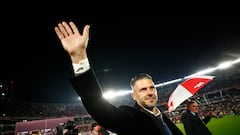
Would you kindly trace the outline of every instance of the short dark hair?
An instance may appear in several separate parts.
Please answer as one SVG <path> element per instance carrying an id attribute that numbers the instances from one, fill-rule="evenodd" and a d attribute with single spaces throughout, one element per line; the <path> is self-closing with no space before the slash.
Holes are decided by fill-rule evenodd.
<path id="1" fill-rule="evenodd" d="M 92 131 L 94 127 L 98 126 L 98 123 L 95 122 L 91 124 L 91 125 Z"/>
<path id="2" fill-rule="evenodd" d="M 147 79 L 153 80 L 152 79 L 151 75 L 150 75 L 146 73 L 139 73 L 139 74 L 135 76 L 131 79 L 130 84 L 131 88 L 133 88 L 134 84 L 135 86 L 136 81 L 146 78 Z"/>
<path id="3" fill-rule="evenodd" d="M 194 100 L 188 100 L 187 102 L 187 106 L 185 107 L 189 108 L 191 104 L 192 105 L 194 103 L 198 103 Z"/>

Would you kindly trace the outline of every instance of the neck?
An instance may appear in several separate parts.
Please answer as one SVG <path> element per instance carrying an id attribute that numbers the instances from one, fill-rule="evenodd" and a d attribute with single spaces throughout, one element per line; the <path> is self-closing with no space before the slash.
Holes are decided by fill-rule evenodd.
<path id="1" fill-rule="evenodd" d="M 156 107 L 154 107 L 152 111 L 154 114 L 155 115 L 159 114 L 160 112 L 160 110 Z"/>
<path id="2" fill-rule="evenodd" d="M 150 111 L 155 115 L 158 115 L 160 112 L 158 108 L 156 107 L 147 107 L 149 108 L 144 108 Z"/>
<path id="3" fill-rule="evenodd" d="M 146 109 L 153 112 L 154 108 L 155 107 L 145 107 Z"/>

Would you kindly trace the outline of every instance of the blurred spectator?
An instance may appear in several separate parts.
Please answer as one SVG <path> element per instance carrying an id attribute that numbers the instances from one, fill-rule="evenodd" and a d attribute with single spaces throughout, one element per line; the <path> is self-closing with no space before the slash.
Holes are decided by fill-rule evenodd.
<path id="1" fill-rule="evenodd" d="M 205 124 L 206 124 L 210 121 L 211 117 L 210 116 L 206 117 L 203 119 L 200 118 L 198 112 L 199 108 L 198 107 L 198 103 L 196 101 L 192 100 L 191 100 L 187 102 L 187 108 L 186 112 L 183 113 L 181 119 L 182 122 L 187 135 L 212 135 L 212 134 L 208 128 L 207 128 Z"/>
<path id="2" fill-rule="evenodd" d="M 33 130 L 31 133 L 31 135 L 41 135 L 41 131 L 39 130 Z"/>
<path id="3" fill-rule="evenodd" d="M 98 123 L 95 122 L 91 124 L 92 128 L 92 129 L 89 133 L 89 135 L 109 135 L 110 134 L 105 128 L 98 124 Z"/>

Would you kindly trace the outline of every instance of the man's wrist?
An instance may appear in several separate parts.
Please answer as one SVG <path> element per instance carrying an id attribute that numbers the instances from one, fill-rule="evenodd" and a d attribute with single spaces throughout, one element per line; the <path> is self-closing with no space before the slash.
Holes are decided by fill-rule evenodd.
<path id="1" fill-rule="evenodd" d="M 83 60 L 81 60 L 77 65 L 76 63 L 72 63 L 73 68 L 74 70 L 74 74 L 77 75 L 85 72 L 89 70 L 90 68 L 89 60 L 87 58 Z"/>

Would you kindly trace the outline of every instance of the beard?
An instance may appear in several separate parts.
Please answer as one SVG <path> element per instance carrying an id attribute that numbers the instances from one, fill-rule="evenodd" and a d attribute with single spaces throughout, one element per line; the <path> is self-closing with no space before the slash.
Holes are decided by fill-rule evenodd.
<path id="1" fill-rule="evenodd" d="M 155 98 L 153 99 L 148 99 L 143 101 L 145 102 L 142 102 L 142 103 L 144 107 L 145 108 L 152 111 L 153 108 L 156 107 L 157 103 L 157 99 Z"/>

